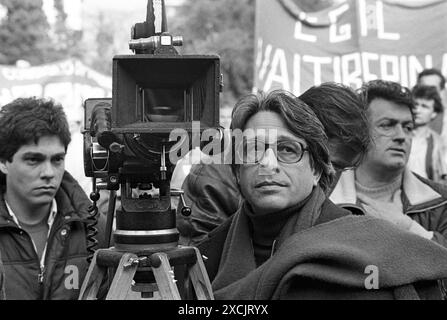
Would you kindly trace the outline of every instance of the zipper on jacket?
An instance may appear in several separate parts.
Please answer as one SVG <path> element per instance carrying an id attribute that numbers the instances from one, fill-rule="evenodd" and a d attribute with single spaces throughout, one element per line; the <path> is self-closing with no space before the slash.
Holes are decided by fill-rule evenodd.
<path id="1" fill-rule="evenodd" d="M 40 266 L 40 273 L 38 275 L 38 282 L 41 286 L 43 284 L 44 280 L 45 272 L 45 268 L 44 266 Z"/>
<path id="2" fill-rule="evenodd" d="M 45 255 L 43 259 L 43 264 L 41 264 L 41 259 L 39 262 L 40 268 L 40 272 L 38 276 L 38 281 L 41 286 L 41 295 L 42 295 L 41 299 L 47 299 L 46 295 L 45 282 L 44 284 L 46 277 L 45 278 L 46 268 L 47 264 L 48 266 L 49 261 L 49 257 L 48 250 L 50 250 L 56 234 L 56 228 L 58 232 L 62 227 L 64 225 L 63 223 L 58 226 L 56 223 L 56 219 L 53 224 L 51 229 L 49 231 L 45 249 L 44 251 Z"/>
<path id="3" fill-rule="evenodd" d="M 21 232 L 28 235 L 29 238 L 33 246 L 36 260 L 38 261 L 39 269 L 40 270 L 37 277 L 38 279 L 38 284 L 41 285 L 43 284 L 44 280 L 45 269 L 45 265 L 44 265 L 41 263 L 42 259 L 39 259 L 36 246 L 33 239 L 32 238 L 25 230 L 21 229 Z M 46 248 L 45 246 L 44 253 L 45 255 L 44 260 L 46 257 L 46 252 L 45 254 Z"/>
<path id="4" fill-rule="evenodd" d="M 25 230 L 21 229 L 21 232 L 28 235 L 29 239 L 31 242 L 34 249 L 35 257 L 38 262 L 39 268 L 39 272 L 37 276 L 38 283 L 41 288 L 44 282 L 45 266 L 41 264 L 41 259 L 39 259 L 39 258 L 35 244 L 32 238 L 31 237 Z M 41 290 L 41 295 L 43 295 L 42 288 Z"/>
<path id="5" fill-rule="evenodd" d="M 22 235 L 26 235 L 31 243 L 34 250 L 35 258 L 37 260 L 39 267 L 40 272 L 38 273 L 37 277 L 37 281 L 40 288 L 40 292 L 41 300 L 43 296 L 43 292 L 42 288 L 44 280 L 45 268 L 41 263 L 38 256 L 35 244 L 30 235 L 23 229 L 19 227 L 18 226 L 19 233 Z"/>

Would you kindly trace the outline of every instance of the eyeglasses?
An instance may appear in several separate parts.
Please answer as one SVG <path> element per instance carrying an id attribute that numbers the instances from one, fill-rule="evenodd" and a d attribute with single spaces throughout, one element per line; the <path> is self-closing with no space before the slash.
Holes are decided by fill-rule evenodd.
<path id="1" fill-rule="evenodd" d="M 260 139 L 253 139 L 251 140 L 245 140 L 237 150 L 238 155 L 243 164 L 257 164 L 263 159 L 267 150 L 272 149 L 276 156 L 278 161 L 284 163 L 289 164 L 298 163 L 302 159 L 304 152 L 309 151 L 300 142 L 291 140 L 281 141 L 277 143 L 269 144 Z"/>

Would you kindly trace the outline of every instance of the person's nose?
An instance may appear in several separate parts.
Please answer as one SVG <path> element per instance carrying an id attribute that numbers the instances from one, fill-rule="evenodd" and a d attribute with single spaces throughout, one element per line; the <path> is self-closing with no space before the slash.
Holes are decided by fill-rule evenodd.
<path id="1" fill-rule="evenodd" d="M 270 175 L 273 173 L 277 173 L 279 169 L 278 162 L 275 152 L 270 148 L 268 148 L 265 152 L 264 156 L 263 157 L 259 163 L 260 164 L 259 173 L 261 175 Z"/>
<path id="2" fill-rule="evenodd" d="M 52 179 L 55 175 L 55 170 L 51 162 L 52 161 L 46 161 L 42 163 L 41 172 L 41 178 L 44 179 Z"/>
<path id="3" fill-rule="evenodd" d="M 416 114 L 420 112 L 420 106 L 416 105 L 415 105 L 413 109 L 413 113 Z"/>
<path id="4" fill-rule="evenodd" d="M 408 135 L 405 131 L 402 125 L 401 124 L 397 124 L 395 128 L 394 140 L 401 141 L 399 142 L 404 142 L 405 140 L 406 139 L 410 137 Z"/>

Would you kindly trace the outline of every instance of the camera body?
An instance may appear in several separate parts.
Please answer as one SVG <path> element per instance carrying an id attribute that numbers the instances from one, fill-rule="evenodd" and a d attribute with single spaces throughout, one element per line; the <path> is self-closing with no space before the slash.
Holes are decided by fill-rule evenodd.
<path id="1" fill-rule="evenodd" d="M 193 129 L 193 122 L 199 122 L 201 131 L 219 127 L 219 97 L 221 82 L 219 57 L 211 55 L 162 55 L 141 54 L 115 56 L 113 62 L 113 98 L 89 99 L 84 102 L 85 122 L 84 135 L 86 139 L 85 156 L 85 176 L 106 179 L 108 190 L 117 190 L 122 182 L 127 181 L 136 182 L 157 181 L 161 154 L 164 145 L 166 154 L 185 148 L 180 141 L 168 141 L 171 131 L 180 129 L 191 134 Z M 167 162 L 168 175 L 175 164 Z M 188 135 L 183 143 L 189 143 L 192 139 Z M 108 153 L 108 162 L 104 159 Z"/>

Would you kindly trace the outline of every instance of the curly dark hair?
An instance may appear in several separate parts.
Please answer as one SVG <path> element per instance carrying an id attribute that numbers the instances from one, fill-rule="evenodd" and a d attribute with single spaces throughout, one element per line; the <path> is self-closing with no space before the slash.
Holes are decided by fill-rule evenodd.
<path id="1" fill-rule="evenodd" d="M 58 136 L 66 150 L 71 140 L 71 137 L 66 116 L 61 105 L 56 103 L 52 100 L 33 97 L 31 98 L 19 98 L 8 104 L 3 106 L 0 111 L 0 159 L 11 162 L 14 155 L 20 147 L 33 142 L 37 144 L 39 139 L 44 136 Z"/>
<path id="2" fill-rule="evenodd" d="M 421 82 L 421 78 L 425 76 L 435 75 L 439 77 L 440 79 L 440 87 L 442 90 L 445 86 L 445 83 L 446 81 L 444 76 L 440 70 L 433 68 L 428 68 L 430 69 L 425 69 L 421 72 L 418 75 L 417 80 L 419 84 Z"/>
<path id="3" fill-rule="evenodd" d="M 369 106 L 371 102 L 375 99 L 380 98 L 389 101 L 393 102 L 400 105 L 404 105 L 408 107 L 414 121 L 414 103 L 411 91 L 407 87 L 403 86 L 398 83 L 390 81 L 380 80 L 373 80 L 364 84 L 358 91 L 361 96 L 367 104 Z"/>

